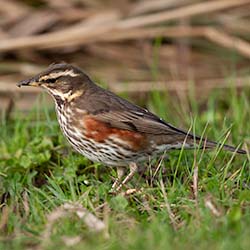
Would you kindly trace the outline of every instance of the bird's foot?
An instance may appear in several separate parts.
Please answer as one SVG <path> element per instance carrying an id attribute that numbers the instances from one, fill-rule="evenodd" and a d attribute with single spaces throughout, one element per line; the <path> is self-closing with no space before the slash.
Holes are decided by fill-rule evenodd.
<path id="1" fill-rule="evenodd" d="M 115 193 L 115 194 L 119 193 L 123 186 L 129 182 L 135 174 L 137 172 L 138 168 L 137 164 L 133 162 L 129 165 L 130 170 L 129 174 L 122 180 L 121 180 L 125 173 L 124 168 L 120 167 L 117 168 L 117 176 L 118 176 L 114 183 L 113 183 L 112 187 L 110 191 L 111 193 Z"/>
<path id="2" fill-rule="evenodd" d="M 114 182 L 111 188 L 110 193 L 115 193 L 118 191 L 116 190 L 117 188 L 121 183 L 122 177 L 123 177 L 125 173 L 125 169 L 122 167 L 117 167 L 117 177 Z"/>

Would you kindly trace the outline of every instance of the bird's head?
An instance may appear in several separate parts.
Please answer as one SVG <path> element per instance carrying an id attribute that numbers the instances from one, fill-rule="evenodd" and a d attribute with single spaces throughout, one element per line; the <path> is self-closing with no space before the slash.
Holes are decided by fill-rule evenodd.
<path id="1" fill-rule="evenodd" d="M 69 100 L 73 97 L 80 94 L 84 91 L 86 84 L 92 83 L 91 82 L 90 78 L 82 71 L 78 68 L 69 64 L 63 63 L 59 63 L 57 64 L 53 64 L 49 66 L 46 70 L 31 78 L 21 81 L 17 84 L 19 87 L 24 86 L 30 86 L 41 87 L 47 90 L 56 100 L 58 99 L 65 100 Z"/>

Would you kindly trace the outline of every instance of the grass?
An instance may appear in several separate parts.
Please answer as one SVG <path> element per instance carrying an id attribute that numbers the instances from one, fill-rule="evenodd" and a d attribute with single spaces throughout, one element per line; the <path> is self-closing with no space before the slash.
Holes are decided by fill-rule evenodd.
<path id="1" fill-rule="evenodd" d="M 109 193 L 115 173 L 114 169 L 93 163 L 71 150 L 60 132 L 53 110 L 47 109 L 44 100 L 38 100 L 38 107 L 28 115 L 16 114 L 9 122 L 2 119 L 0 133 L 0 193 L 1 199 L 0 232 L 0 249 L 147 249 L 250 249 L 250 155 L 237 155 L 217 149 L 207 152 L 201 150 L 175 151 L 171 152 L 167 160 L 157 159 L 143 165 L 147 170 L 145 175 L 137 174 L 126 188 L 138 188 L 138 192 L 127 196 L 119 195 L 115 196 Z M 224 142 L 230 129 L 230 134 L 227 143 L 236 145 L 244 141 L 249 148 L 250 136 L 250 107 L 250 94 L 246 90 L 238 94 L 233 88 L 225 93 L 225 90 L 213 92 L 205 105 L 199 105 L 191 95 L 189 100 L 184 105 L 159 93 L 152 93 L 151 97 L 146 105 L 153 111 L 179 127 L 189 128 L 198 134 L 206 134 L 209 138 Z M 61 206 L 66 203 L 82 205 L 106 224 L 103 232 L 92 232 L 80 218 L 73 212 L 60 213 Z M 155 172 L 158 165 L 159 171 Z"/>

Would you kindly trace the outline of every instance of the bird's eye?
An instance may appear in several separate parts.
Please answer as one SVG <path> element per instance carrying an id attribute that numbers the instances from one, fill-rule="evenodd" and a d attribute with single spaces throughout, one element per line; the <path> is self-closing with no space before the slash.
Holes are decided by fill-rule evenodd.
<path id="1" fill-rule="evenodd" d="M 50 78 L 45 81 L 48 83 L 55 83 L 57 79 L 58 78 Z"/>
<path id="2" fill-rule="evenodd" d="M 49 79 L 45 79 L 41 80 L 41 82 L 46 83 L 55 83 L 57 79 L 58 78 L 47 78 Z"/>

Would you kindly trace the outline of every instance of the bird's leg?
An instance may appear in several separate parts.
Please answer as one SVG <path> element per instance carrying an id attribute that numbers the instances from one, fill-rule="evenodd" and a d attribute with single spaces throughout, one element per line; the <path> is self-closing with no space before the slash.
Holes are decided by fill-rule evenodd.
<path id="1" fill-rule="evenodd" d="M 117 167 L 117 177 L 111 188 L 111 191 L 116 191 L 117 186 L 121 183 L 121 180 L 125 173 L 125 171 L 124 167 Z"/>
<path id="2" fill-rule="evenodd" d="M 131 180 L 131 179 L 137 171 L 138 169 L 137 164 L 133 162 L 132 161 L 129 165 L 130 171 L 129 173 L 125 178 L 117 187 L 115 191 L 117 192 L 120 191 L 120 190 L 123 186 L 124 185 L 130 180 Z"/>

